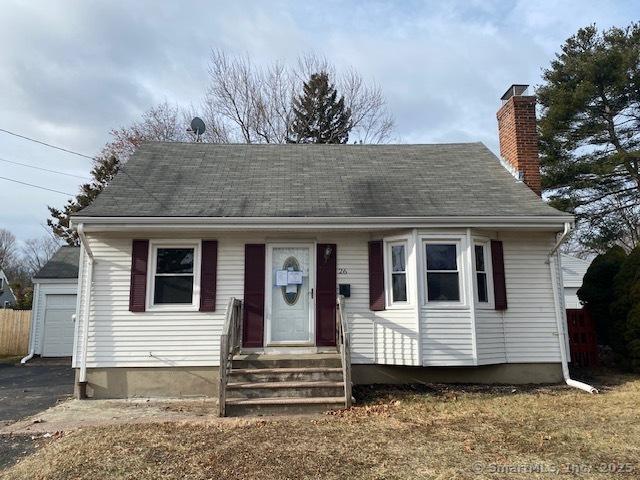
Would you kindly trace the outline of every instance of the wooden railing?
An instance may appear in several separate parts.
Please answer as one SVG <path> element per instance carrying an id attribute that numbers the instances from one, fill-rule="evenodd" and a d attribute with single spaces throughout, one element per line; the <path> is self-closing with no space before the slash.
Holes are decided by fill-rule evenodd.
<path id="1" fill-rule="evenodd" d="M 242 302 L 232 297 L 229 301 L 226 312 L 226 316 L 222 334 L 220 338 L 219 397 L 219 416 L 225 416 L 226 392 L 229 371 L 231 370 L 233 356 L 240 351 L 242 315 Z"/>
<path id="2" fill-rule="evenodd" d="M 337 345 L 341 358 L 343 372 L 345 401 L 345 405 L 348 409 L 352 404 L 352 395 L 351 366 L 350 335 L 347 314 L 344 303 L 344 298 L 341 294 L 337 300 L 338 311 L 337 314 Z"/>

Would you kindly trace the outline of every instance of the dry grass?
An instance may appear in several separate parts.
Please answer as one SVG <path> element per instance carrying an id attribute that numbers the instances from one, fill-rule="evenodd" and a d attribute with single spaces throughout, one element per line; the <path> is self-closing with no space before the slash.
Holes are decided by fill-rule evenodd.
<path id="1" fill-rule="evenodd" d="M 94 428 L 75 432 L 55 441 L 4 473 L 6 479 L 210 479 L 349 478 L 353 479 L 458 478 L 504 478 L 511 475 L 491 473 L 494 465 L 532 466 L 543 469 L 577 464 L 583 478 L 639 478 L 640 472 L 640 424 L 637 417 L 640 400 L 640 380 L 636 377 L 617 377 L 618 383 L 597 396 L 559 387 L 517 390 L 434 387 L 426 392 L 391 390 L 372 396 L 369 391 L 359 392 L 367 398 L 364 405 L 333 415 L 309 418 L 263 419 L 222 422 L 213 421 L 206 425 L 163 424 Z M 600 469 L 615 462 L 634 472 L 612 474 Z M 550 472 L 524 476 L 531 478 L 558 478 Z M 486 468 L 478 474 L 473 470 L 474 462 L 482 462 Z"/>

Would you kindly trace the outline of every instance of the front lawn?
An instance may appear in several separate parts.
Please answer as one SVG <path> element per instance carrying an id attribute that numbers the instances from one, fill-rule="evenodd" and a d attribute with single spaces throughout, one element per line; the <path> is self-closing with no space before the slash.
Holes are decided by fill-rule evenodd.
<path id="1" fill-rule="evenodd" d="M 638 478 L 640 474 L 640 378 L 618 375 L 611 379 L 615 384 L 594 395 L 562 387 L 534 388 L 458 388 L 437 386 L 416 390 L 359 391 L 366 401 L 352 410 L 319 417 L 218 420 L 214 419 L 202 424 L 178 424 L 172 423 L 93 428 L 70 433 L 51 443 L 4 473 L 6 479 L 247 479 L 317 478 L 321 479 L 506 478 L 512 473 L 529 478 L 559 478 L 555 471 L 570 472 L 581 478 Z"/>

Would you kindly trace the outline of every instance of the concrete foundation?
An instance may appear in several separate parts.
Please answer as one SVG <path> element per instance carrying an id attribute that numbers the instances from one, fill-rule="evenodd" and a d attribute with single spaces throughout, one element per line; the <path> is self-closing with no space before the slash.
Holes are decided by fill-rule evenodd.
<path id="1" fill-rule="evenodd" d="M 474 367 L 418 367 L 383 365 L 352 365 L 352 378 L 354 384 L 452 383 L 503 384 L 533 384 L 558 383 L 563 381 L 561 363 L 514 363 L 510 364 L 487 365 Z"/>
<path id="2" fill-rule="evenodd" d="M 129 368 L 121 367 L 119 368 L 100 368 L 87 370 L 87 394 L 89 398 L 103 399 L 110 398 L 157 397 L 178 398 L 183 397 L 214 397 L 218 395 L 218 384 L 219 380 L 218 367 L 149 367 Z"/>
<path id="3" fill-rule="evenodd" d="M 121 367 L 111 368 L 87 369 L 87 394 L 89 398 L 105 399 L 110 398 L 155 397 L 178 398 L 183 397 L 214 397 L 218 395 L 218 386 L 219 378 L 218 367 L 146 367 L 132 368 Z M 470 367 L 418 367 L 383 365 L 352 365 L 353 384 L 453 383 L 504 384 L 558 383 L 563 381 L 561 363 L 527 363 L 525 364 L 505 364 Z"/>

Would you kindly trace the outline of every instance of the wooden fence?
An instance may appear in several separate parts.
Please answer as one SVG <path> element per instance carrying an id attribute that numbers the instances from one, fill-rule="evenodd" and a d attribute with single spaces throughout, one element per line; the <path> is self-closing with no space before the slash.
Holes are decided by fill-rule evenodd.
<path id="1" fill-rule="evenodd" d="M 29 344 L 29 337 L 31 318 L 31 310 L 22 310 L 0 309 L 0 356 L 23 355 L 28 354 Z"/>
<path id="2" fill-rule="evenodd" d="M 573 365 L 585 368 L 598 366 L 598 353 L 595 323 L 587 309 L 583 308 L 581 309 L 566 309 L 571 357 L 571 361 Z"/>

